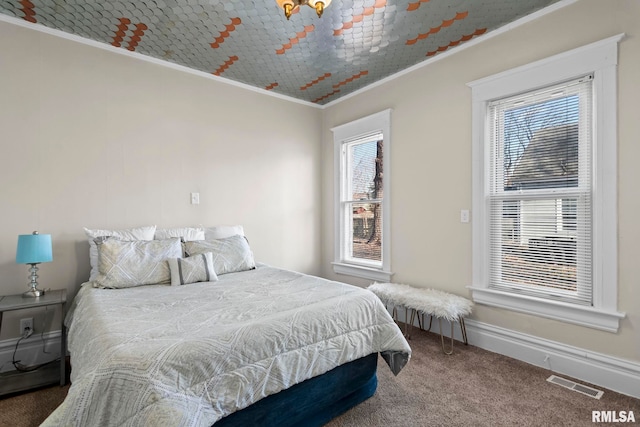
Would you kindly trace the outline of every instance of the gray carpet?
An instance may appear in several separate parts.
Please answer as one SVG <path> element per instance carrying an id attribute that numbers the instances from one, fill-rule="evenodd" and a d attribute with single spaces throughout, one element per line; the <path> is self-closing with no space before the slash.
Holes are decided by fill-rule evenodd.
<path id="1" fill-rule="evenodd" d="M 5 397 L 0 400 L 0 426 L 5 427 L 32 427 L 40 425 L 53 410 L 62 403 L 68 391 L 69 385 L 64 387 L 54 386 L 38 390 L 9 397 Z"/>
<path id="2" fill-rule="evenodd" d="M 410 342 L 413 352 L 411 362 L 395 378 L 380 357 L 378 363 L 379 386 L 377 393 L 371 398 L 329 423 L 328 427 L 397 426 L 594 426 L 591 420 L 592 410 L 633 410 L 637 421 L 636 425 L 640 425 L 640 400 L 609 391 L 599 400 L 545 381 L 552 372 L 498 354 L 456 342 L 453 355 L 447 356 L 442 353 L 439 336 L 414 329 Z"/>
<path id="3" fill-rule="evenodd" d="M 456 342 L 453 356 L 446 356 L 441 352 L 439 336 L 414 329 L 413 337 L 409 342 L 413 350 L 412 360 L 398 376 L 394 377 L 380 357 L 378 370 L 379 384 L 377 392 L 373 397 L 329 423 L 327 427 L 425 426 L 592 426 L 591 417 L 592 410 L 633 411 L 637 420 L 634 425 L 640 425 L 640 400 L 606 390 L 603 397 L 598 400 L 547 382 L 550 372 L 473 346 L 466 346 Z M 30 427 L 39 425 L 63 400 L 68 388 L 56 386 L 0 400 L 0 426 Z"/>

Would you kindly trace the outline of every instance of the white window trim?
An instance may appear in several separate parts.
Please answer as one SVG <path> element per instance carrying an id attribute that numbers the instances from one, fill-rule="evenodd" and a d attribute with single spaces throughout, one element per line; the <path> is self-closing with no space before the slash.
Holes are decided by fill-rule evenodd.
<path id="1" fill-rule="evenodd" d="M 523 66 L 468 83 L 472 90 L 472 206 L 474 213 L 472 217 L 472 284 L 470 288 L 475 302 L 558 320 L 611 332 L 617 332 L 620 320 L 626 315 L 617 311 L 617 83 L 618 44 L 626 35 L 620 34 L 609 38 Z M 489 154 L 485 142 L 488 135 L 486 112 L 488 101 L 501 98 L 554 84 L 590 73 L 594 74 L 594 108 L 596 113 L 594 123 L 594 177 L 596 185 L 593 196 L 593 307 L 588 307 L 489 289 L 488 273 L 488 207 L 485 202 L 489 184 L 486 173 L 489 166 Z"/>
<path id="2" fill-rule="evenodd" d="M 390 225 L 391 221 L 390 208 L 390 188 L 391 164 L 390 157 L 391 135 L 391 108 L 330 129 L 334 136 L 334 227 L 335 231 L 334 242 L 334 257 L 333 268 L 335 273 L 344 274 L 376 281 L 389 282 L 393 274 L 390 269 Z M 341 203 L 340 196 L 340 181 L 343 174 L 341 158 L 341 147 L 344 142 L 365 134 L 369 134 L 376 131 L 381 131 L 384 139 L 383 148 L 383 160 L 384 164 L 383 183 L 384 194 L 382 204 L 383 222 L 382 231 L 383 235 L 382 242 L 382 267 L 380 268 L 345 261 L 341 243 L 345 228 L 343 217 L 340 207 Z"/>

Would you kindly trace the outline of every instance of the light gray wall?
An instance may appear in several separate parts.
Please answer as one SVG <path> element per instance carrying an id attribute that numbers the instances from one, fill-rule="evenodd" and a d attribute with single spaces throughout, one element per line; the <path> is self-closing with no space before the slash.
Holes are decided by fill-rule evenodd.
<path id="1" fill-rule="evenodd" d="M 28 266 L 15 264 L 17 236 L 37 230 L 53 235 L 54 262 L 40 265 L 40 286 L 47 288 L 67 288 L 71 297 L 89 275 L 88 248 L 82 228 L 117 228 L 156 224 L 160 227 L 199 225 L 242 224 L 258 261 L 310 273 L 320 272 L 320 174 L 321 110 L 269 96 L 6 23 L 0 22 L 0 220 L 0 294 L 18 293 L 27 289 Z M 6 316 L 1 337 L 14 336 L 18 328 L 10 316 Z M 200 205 L 190 205 L 190 192 L 200 192 Z"/>
<path id="2" fill-rule="evenodd" d="M 594 351 L 640 362 L 640 265 L 638 261 L 640 230 L 637 214 L 640 208 L 637 185 L 640 180 L 640 169 L 637 165 L 640 158 L 638 106 L 640 95 L 640 3 L 636 0 L 581 0 L 553 13 L 451 55 L 382 85 L 331 106 L 325 110 L 323 154 L 323 276 L 362 285 L 369 282 L 333 274 L 330 263 L 333 259 L 334 236 L 333 215 L 333 185 L 334 175 L 331 127 L 392 107 L 391 188 L 392 207 L 391 266 L 396 282 L 433 287 L 470 297 L 467 287 L 471 281 L 471 224 L 460 223 L 460 209 L 471 209 L 471 92 L 466 83 L 621 33 L 628 35 L 619 48 L 618 139 L 619 158 L 618 187 L 619 310 L 627 313 L 617 334 L 605 332 L 486 306 L 476 306 L 473 318 L 486 323 Z"/>
<path id="3" fill-rule="evenodd" d="M 640 305 L 638 249 L 640 199 L 635 188 L 640 181 L 637 108 L 640 68 L 640 2 L 633 0 L 581 0 L 572 5 L 337 104 L 323 111 L 276 99 L 0 22 L 0 179 L 0 276 L 4 293 L 20 292 L 27 286 L 27 267 L 14 264 L 17 235 L 34 229 L 53 234 L 55 261 L 41 266 L 41 282 L 45 287 L 75 289 L 88 275 L 87 247 L 80 227 L 126 227 L 154 223 L 160 226 L 244 224 L 258 260 L 361 285 L 368 282 L 333 274 L 333 168 L 331 127 L 392 107 L 392 129 L 392 267 L 396 281 L 435 287 L 465 296 L 471 279 L 471 227 L 459 222 L 459 210 L 471 207 L 471 121 L 470 90 L 465 83 L 623 32 L 629 37 L 620 44 L 618 132 L 619 310 L 628 312 L 617 335 L 494 308 L 477 306 L 473 317 L 486 323 L 640 362 Z M 202 205 L 189 206 L 188 197 L 191 191 L 200 191 Z M 297 120 L 283 122 L 289 113 Z"/>

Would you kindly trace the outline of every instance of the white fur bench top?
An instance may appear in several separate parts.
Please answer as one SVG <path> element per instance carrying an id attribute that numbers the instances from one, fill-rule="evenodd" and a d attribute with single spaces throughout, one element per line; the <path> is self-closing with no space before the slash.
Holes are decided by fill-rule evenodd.
<path id="1" fill-rule="evenodd" d="M 451 321 L 457 321 L 460 317 L 464 317 L 471 314 L 473 303 L 469 300 L 463 297 L 437 290 L 425 288 L 418 288 L 402 284 L 390 283 L 374 283 L 367 288 L 379 297 L 381 301 L 387 304 L 401 306 Z"/>

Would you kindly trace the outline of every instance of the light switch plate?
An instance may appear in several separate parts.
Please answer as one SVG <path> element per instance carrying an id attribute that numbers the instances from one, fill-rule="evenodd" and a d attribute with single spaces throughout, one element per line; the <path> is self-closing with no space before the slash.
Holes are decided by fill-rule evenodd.
<path id="1" fill-rule="evenodd" d="M 191 195 L 191 204 L 196 205 L 200 203 L 199 195 L 200 194 L 196 192 L 192 192 Z"/>

